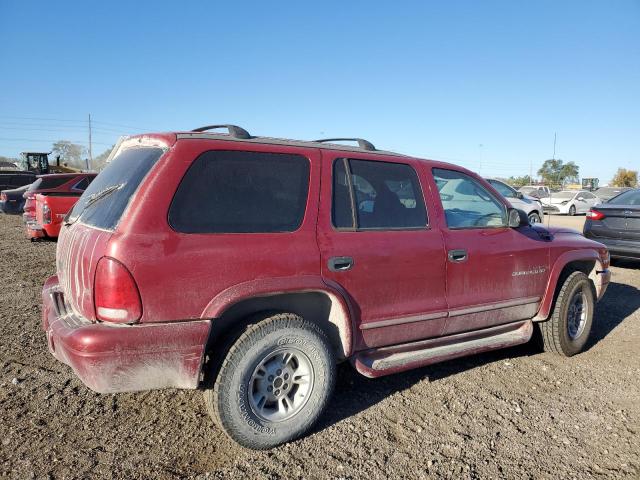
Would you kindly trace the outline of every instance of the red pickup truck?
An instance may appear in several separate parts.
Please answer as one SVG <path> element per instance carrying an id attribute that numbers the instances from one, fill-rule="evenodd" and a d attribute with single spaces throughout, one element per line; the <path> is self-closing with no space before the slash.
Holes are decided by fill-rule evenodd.
<path id="1" fill-rule="evenodd" d="M 84 383 L 98 392 L 119 392 L 168 387 L 203 389 L 208 409 L 217 425 L 236 441 L 249 448 L 267 448 L 297 438 L 310 429 L 326 407 L 335 384 L 336 362 L 348 361 L 364 376 L 377 377 L 458 357 L 528 342 L 536 329 L 544 349 L 568 357 L 583 351 L 594 320 L 594 305 L 609 285 L 609 254 L 606 247 L 571 230 L 529 224 L 526 213 L 517 210 L 486 181 L 471 171 L 451 164 L 377 150 L 370 142 L 354 138 L 355 146 L 335 143 L 342 139 L 299 141 L 250 136 L 243 128 L 226 125 L 227 133 L 208 132 L 213 126 L 186 132 L 135 136 L 120 144 L 112 160 L 75 204 L 61 230 L 56 258 L 57 272 L 43 285 L 43 324 L 51 354 L 71 367 Z"/>
<path id="2" fill-rule="evenodd" d="M 38 230 L 34 230 L 34 234 L 50 238 L 57 238 L 59 234 L 63 219 L 75 204 L 78 200 L 79 196 L 74 195 L 70 196 L 53 196 L 41 194 L 36 194 L 36 222 Z"/>
<path id="3" fill-rule="evenodd" d="M 66 214 L 73 206 L 96 176 L 96 173 L 80 173 L 78 174 L 54 174 L 38 176 L 36 180 L 24 194 L 25 200 L 23 217 L 26 227 L 27 236 L 33 241 L 44 237 L 57 238 L 62 220 Z"/>

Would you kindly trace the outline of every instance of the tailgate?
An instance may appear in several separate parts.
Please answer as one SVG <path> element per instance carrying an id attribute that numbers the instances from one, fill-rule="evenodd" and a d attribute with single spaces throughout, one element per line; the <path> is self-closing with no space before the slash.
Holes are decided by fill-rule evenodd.
<path id="1" fill-rule="evenodd" d="M 87 226 L 79 222 L 77 222 L 69 226 L 62 226 L 57 245 L 56 260 L 57 273 L 64 297 L 65 304 L 77 314 L 95 322 L 95 314 L 93 300 L 93 282 L 97 263 L 100 258 L 106 254 L 108 241 L 112 233 Z"/>

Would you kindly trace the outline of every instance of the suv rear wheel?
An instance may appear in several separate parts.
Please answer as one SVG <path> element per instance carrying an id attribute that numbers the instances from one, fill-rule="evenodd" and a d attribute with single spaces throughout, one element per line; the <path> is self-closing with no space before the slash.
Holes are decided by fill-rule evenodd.
<path id="1" fill-rule="evenodd" d="M 294 314 L 284 313 L 270 316 L 249 327 L 232 345 L 218 372 L 213 389 L 205 391 L 205 400 L 208 409 L 214 420 L 231 438 L 244 447 L 255 449 L 267 449 L 299 437 L 313 426 L 329 401 L 335 383 L 335 361 L 328 338 L 320 327 Z"/>
<path id="2" fill-rule="evenodd" d="M 540 331 L 544 350 L 557 353 L 564 356 L 572 356 L 582 351 L 588 339 L 592 326 L 594 307 L 594 296 L 591 282 L 586 274 L 582 272 L 573 272 L 564 281 L 557 297 L 551 317 L 545 322 L 538 324 Z"/>

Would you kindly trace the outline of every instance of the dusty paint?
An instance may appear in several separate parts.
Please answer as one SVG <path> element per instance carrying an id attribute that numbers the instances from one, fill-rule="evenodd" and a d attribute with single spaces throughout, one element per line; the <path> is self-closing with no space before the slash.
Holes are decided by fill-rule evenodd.
<path id="1" fill-rule="evenodd" d="M 461 334 L 392 347 L 381 348 L 359 353 L 351 360 L 355 367 L 360 373 L 368 377 L 373 378 L 432 364 L 456 358 L 525 343 L 530 340 L 533 330 L 532 321 L 524 321 L 500 327 L 495 327 L 484 330 Z"/>

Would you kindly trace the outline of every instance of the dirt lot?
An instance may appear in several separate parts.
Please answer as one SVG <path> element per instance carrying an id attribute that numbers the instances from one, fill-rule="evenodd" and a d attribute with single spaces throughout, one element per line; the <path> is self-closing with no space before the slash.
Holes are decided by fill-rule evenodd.
<path id="1" fill-rule="evenodd" d="M 100 395 L 91 392 L 49 354 L 40 324 L 40 287 L 54 269 L 55 243 L 30 243 L 23 237 L 20 217 L 0 216 L 0 464 L 0 476 L 11 478 L 328 478 L 564 478 L 636 477 L 640 476 L 640 265 L 622 264 L 613 267 L 613 284 L 597 309 L 595 330 L 588 351 L 570 359 L 540 353 L 531 345 L 455 361 L 379 380 L 366 380 L 344 365 L 340 368 L 335 398 L 318 428 L 306 438 L 266 453 L 242 450 L 214 428 L 205 411 L 200 392 L 170 390 L 134 394 Z M 554 217 L 553 224 L 565 221 Z"/>

